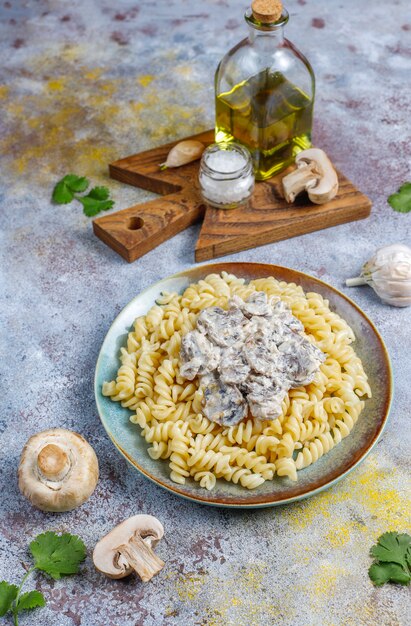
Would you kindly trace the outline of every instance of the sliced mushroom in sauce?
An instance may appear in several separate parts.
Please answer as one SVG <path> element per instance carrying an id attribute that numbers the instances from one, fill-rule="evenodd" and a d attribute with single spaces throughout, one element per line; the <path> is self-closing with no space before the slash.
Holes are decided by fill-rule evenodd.
<path id="1" fill-rule="evenodd" d="M 284 374 L 287 378 L 291 387 L 296 387 L 308 384 L 312 382 L 320 365 L 324 360 L 322 351 L 300 335 L 296 335 L 287 339 L 279 345 L 278 349 L 281 356 L 282 368 Z"/>
<path id="2" fill-rule="evenodd" d="M 194 379 L 196 375 L 202 375 L 212 371 L 217 367 L 220 359 L 220 349 L 214 345 L 201 333 L 196 330 L 194 330 L 184 335 L 182 339 L 180 355 L 183 362 L 180 368 L 181 375 L 190 380 Z"/>
<path id="3" fill-rule="evenodd" d="M 244 388 L 250 409 L 253 416 L 263 420 L 268 419 L 274 419 L 280 416 L 282 412 L 282 402 L 287 392 L 287 387 L 279 385 L 276 381 L 265 376 L 258 375 L 251 375 L 244 384 Z"/>
<path id="4" fill-rule="evenodd" d="M 212 421 L 227 426 L 231 426 L 237 424 L 247 416 L 248 408 L 247 402 L 237 386 L 224 384 L 218 376 L 211 374 L 202 377 L 202 384 L 204 387 L 204 404 L 203 411 L 205 416 Z"/>
<path id="5" fill-rule="evenodd" d="M 220 363 L 218 369 L 222 382 L 228 384 L 240 384 L 246 379 L 250 371 L 250 366 L 247 361 L 243 348 L 243 344 L 240 342 L 239 344 L 235 344 L 223 351 Z"/>
<path id="6" fill-rule="evenodd" d="M 237 308 L 230 308 L 227 312 L 219 307 L 210 307 L 203 310 L 200 314 L 197 320 L 197 328 L 206 335 L 214 343 L 219 346 L 224 347 L 230 346 L 242 339 L 242 327 L 246 320 L 241 311 Z"/>
<path id="7" fill-rule="evenodd" d="M 219 307 L 210 307 L 202 310 L 197 320 L 197 328 L 183 337 L 180 355 L 182 363 L 180 369 L 181 374 L 191 380 L 198 374 L 204 391 L 203 412 L 210 420 L 226 426 L 234 425 L 244 419 L 250 410 L 253 417 L 264 420 L 277 418 L 282 412 L 282 402 L 289 389 L 309 384 L 313 379 L 325 357 L 324 353 L 311 342 L 303 332 L 304 326 L 292 313 L 288 305 L 276 297 L 268 297 L 265 292 L 255 292 L 245 301 L 236 296 L 231 297 L 227 311 Z"/>
<path id="8" fill-rule="evenodd" d="M 268 301 L 267 294 L 264 292 L 254 292 L 245 302 L 239 297 L 235 295 L 229 301 L 230 306 L 237 308 L 247 317 L 250 318 L 255 315 L 260 316 L 271 316 L 273 311 L 272 305 Z"/>

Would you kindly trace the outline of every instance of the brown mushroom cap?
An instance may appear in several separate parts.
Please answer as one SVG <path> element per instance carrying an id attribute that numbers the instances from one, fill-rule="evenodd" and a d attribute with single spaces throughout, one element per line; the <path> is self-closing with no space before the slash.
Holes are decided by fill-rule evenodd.
<path id="1" fill-rule="evenodd" d="M 135 515 L 124 521 L 118 525 L 97 543 L 93 552 L 93 561 L 97 570 L 111 578 L 118 579 L 127 576 L 134 570 L 144 581 L 148 581 L 154 575 L 165 565 L 154 553 L 151 548 L 155 546 L 164 535 L 164 528 L 158 519 L 150 515 Z"/>
<path id="2" fill-rule="evenodd" d="M 98 461 L 93 449 L 82 436 L 69 430 L 57 428 L 35 434 L 27 442 L 22 452 L 18 472 L 18 482 L 20 491 L 33 505 L 42 510 L 53 512 L 69 511 L 84 503 L 94 491 L 97 483 L 99 474 Z"/>

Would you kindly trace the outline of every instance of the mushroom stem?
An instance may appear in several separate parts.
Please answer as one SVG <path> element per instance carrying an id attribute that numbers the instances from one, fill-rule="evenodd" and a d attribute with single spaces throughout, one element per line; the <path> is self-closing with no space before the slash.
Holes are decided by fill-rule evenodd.
<path id="1" fill-rule="evenodd" d="M 361 276 L 352 278 L 346 280 L 346 286 L 351 287 L 359 286 L 367 284 L 366 280 Z"/>
<path id="2" fill-rule="evenodd" d="M 143 582 L 147 582 L 155 575 L 161 571 L 165 564 L 152 550 L 148 542 L 144 540 L 137 534 L 130 538 L 128 543 L 119 546 L 117 549 L 119 553 L 131 568 L 139 575 Z"/>
<path id="3" fill-rule="evenodd" d="M 61 481 L 70 469 L 71 465 L 69 458 L 62 448 L 54 444 L 48 444 L 42 448 L 37 457 L 37 467 L 40 475 L 49 481 Z"/>
<path id="4" fill-rule="evenodd" d="M 314 164 L 305 164 L 300 166 L 284 177 L 282 181 L 285 199 L 289 203 L 294 202 L 296 196 L 303 191 L 315 186 L 320 177 L 320 175 L 314 171 Z"/>

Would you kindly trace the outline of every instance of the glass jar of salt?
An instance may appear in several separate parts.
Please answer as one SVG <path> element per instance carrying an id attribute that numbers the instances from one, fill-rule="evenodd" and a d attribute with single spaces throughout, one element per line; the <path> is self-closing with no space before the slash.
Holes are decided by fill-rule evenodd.
<path id="1" fill-rule="evenodd" d="M 200 166 L 199 180 L 202 197 L 212 207 L 223 209 L 233 209 L 247 204 L 252 194 L 254 187 L 254 179 L 252 158 L 248 150 L 234 142 L 211 144 L 203 153 Z"/>

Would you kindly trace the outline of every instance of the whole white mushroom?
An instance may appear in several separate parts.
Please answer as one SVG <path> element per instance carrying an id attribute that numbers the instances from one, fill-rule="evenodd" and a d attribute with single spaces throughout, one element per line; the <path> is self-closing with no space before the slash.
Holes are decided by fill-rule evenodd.
<path id="1" fill-rule="evenodd" d="M 18 482 L 20 491 L 33 505 L 42 510 L 52 512 L 60 512 L 72 510 L 85 502 L 93 492 L 96 486 L 99 474 L 98 461 L 94 450 L 82 436 L 70 430 L 57 428 L 38 433 L 30 438 L 23 449 L 18 470 Z"/>

